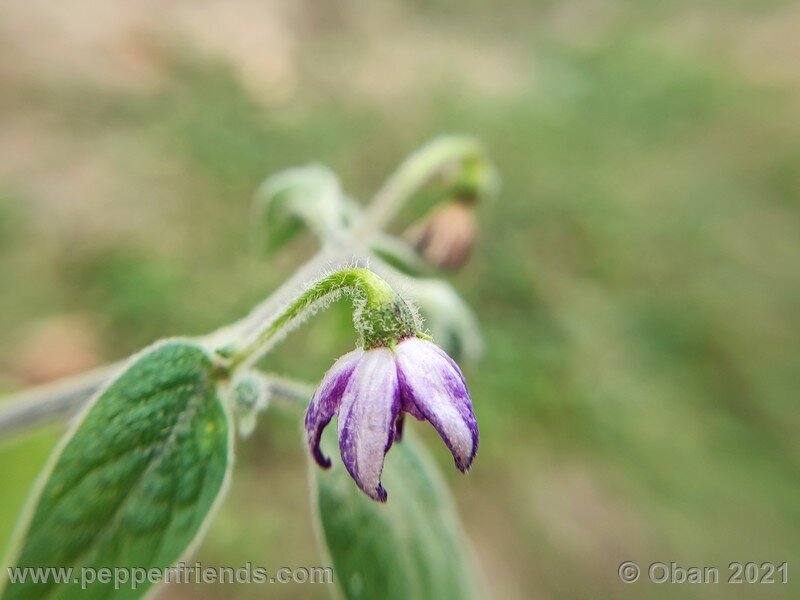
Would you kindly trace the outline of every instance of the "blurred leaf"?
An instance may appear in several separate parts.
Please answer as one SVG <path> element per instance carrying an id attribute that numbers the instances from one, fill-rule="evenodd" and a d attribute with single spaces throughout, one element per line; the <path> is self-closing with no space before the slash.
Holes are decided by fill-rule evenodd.
<path id="1" fill-rule="evenodd" d="M 417 279 L 411 288 L 410 295 L 419 307 L 430 329 L 431 334 L 439 345 L 458 362 L 478 362 L 482 356 L 484 347 L 483 340 L 477 318 L 467 303 L 447 281 L 438 279 Z"/>
<path id="2" fill-rule="evenodd" d="M 304 167 L 288 169 L 271 176 L 262 183 L 255 195 L 255 212 L 256 240 L 263 240 L 262 244 L 267 253 L 274 252 L 285 245 L 306 227 L 312 230 L 319 239 L 321 244 L 325 243 L 329 235 L 342 227 L 347 216 L 338 179 L 325 165 L 312 164 Z"/>
<path id="3" fill-rule="evenodd" d="M 414 598 L 419 600 L 447 598 L 451 600 L 479 597 L 467 546 L 449 492 L 419 442 L 407 431 L 403 441 L 394 445 L 387 458 L 382 480 L 389 493 L 387 504 L 379 504 L 366 497 L 355 485 L 340 462 L 336 461 L 328 472 L 312 467 L 315 475 L 318 511 L 322 532 L 335 569 L 335 578 L 345 597 L 350 600 L 375 598 L 398 599 Z M 336 449 L 334 428 L 330 427 L 323 443 L 330 455 Z"/>
<path id="4" fill-rule="evenodd" d="M 205 350 L 190 342 L 172 340 L 155 345 L 137 358 L 96 400 L 54 459 L 52 469 L 35 501 L 31 522 L 19 543 L 16 567 L 63 567 L 84 568 L 120 567 L 163 568 L 173 565 L 192 543 L 219 497 L 230 467 L 229 427 L 215 380 L 215 366 Z M 29 598 L 116 597 L 139 597 L 150 585 L 144 582 L 138 589 L 113 590 L 111 586 L 95 584 L 83 591 L 76 585 L 57 586 L 53 583 L 22 583 L 7 586 L 2 596 L 4 600 Z"/>
<path id="5" fill-rule="evenodd" d="M 417 251 L 404 240 L 387 234 L 377 234 L 372 242 L 370 249 L 374 254 L 396 269 L 409 276 L 418 277 L 428 273 L 431 269 Z"/>

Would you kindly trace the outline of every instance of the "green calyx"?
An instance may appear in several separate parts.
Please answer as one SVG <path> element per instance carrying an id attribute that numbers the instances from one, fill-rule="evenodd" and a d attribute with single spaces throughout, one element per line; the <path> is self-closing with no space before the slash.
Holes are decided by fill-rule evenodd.
<path id="1" fill-rule="evenodd" d="M 354 321 L 361 337 L 361 345 L 366 349 L 384 346 L 392 347 L 401 340 L 416 334 L 416 328 L 412 313 L 403 300 L 399 298 L 394 302 L 389 304 L 362 310 L 360 314 L 354 314 Z"/>
<path id="2" fill-rule="evenodd" d="M 417 328 L 413 313 L 407 304 L 387 282 L 367 268 L 350 268 L 322 280 L 320 284 L 329 279 L 332 293 L 338 290 L 351 296 L 355 307 L 353 318 L 355 327 L 360 337 L 359 343 L 366 349 L 382 346 L 393 346 L 399 341 L 414 334 Z"/>
<path id="3" fill-rule="evenodd" d="M 353 316 L 354 325 L 360 337 L 359 343 L 366 349 L 381 346 L 391 346 L 398 341 L 413 334 L 415 327 L 413 315 L 407 304 L 393 289 L 387 282 L 367 268 L 352 268 L 342 272 L 344 287 L 350 289 L 355 309 Z"/>
<path id="4" fill-rule="evenodd" d="M 459 174 L 452 185 L 451 195 L 456 198 L 475 201 L 489 198 L 497 194 L 498 180 L 497 174 L 493 167 L 483 155 L 474 155 L 464 158 Z"/>

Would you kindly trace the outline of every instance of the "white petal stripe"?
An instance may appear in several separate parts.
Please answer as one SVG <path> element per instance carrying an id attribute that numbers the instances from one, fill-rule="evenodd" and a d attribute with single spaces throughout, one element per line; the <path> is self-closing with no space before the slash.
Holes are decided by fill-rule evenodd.
<path id="1" fill-rule="evenodd" d="M 340 449 L 345 466 L 362 489 L 373 498 L 385 500 L 385 493 L 380 485 L 380 480 L 386 451 L 391 442 L 394 424 L 399 410 L 399 395 L 396 370 L 393 353 L 386 348 L 377 348 L 365 352 L 350 380 L 341 402 L 338 420 Z"/>

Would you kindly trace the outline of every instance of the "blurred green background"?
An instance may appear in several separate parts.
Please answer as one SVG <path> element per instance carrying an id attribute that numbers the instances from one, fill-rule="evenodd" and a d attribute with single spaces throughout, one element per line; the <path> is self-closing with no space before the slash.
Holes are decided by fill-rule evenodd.
<path id="1" fill-rule="evenodd" d="M 471 133 L 485 142 L 504 179 L 498 202 L 481 207 L 480 247 L 454 283 L 480 315 L 487 344 L 485 359 L 467 370 L 482 433 L 481 451 L 469 477 L 459 476 L 442 444 L 426 436 L 453 490 L 490 590 L 498 598 L 797 598 L 800 563 L 800 354 L 800 4 L 775 0 L 627 1 L 623 0 L 343 2 L 236 1 L 98 3 L 0 0 L 0 388 L 9 391 L 120 358 L 165 335 L 205 333 L 244 314 L 315 250 L 311 239 L 300 239 L 269 264 L 252 255 L 248 243 L 250 196 L 264 176 L 286 167 L 320 160 L 339 173 L 348 192 L 365 201 L 405 154 L 441 132 Z M 309 517 L 305 454 L 300 439 L 300 414 L 268 412 L 253 438 L 240 445 L 232 491 L 196 557 L 209 565 L 321 565 Z M 789 561 L 789 586 L 621 584 L 616 569 L 623 560 L 718 566 L 724 579 L 729 561 Z M 342 306 L 314 320 L 286 342 L 265 367 L 314 381 L 354 342 L 347 312 Z M 0 443 L 0 544 L 5 545 L 28 490 L 63 428 L 58 426 Z M 325 598 L 325 586 L 208 586 L 171 586 L 160 593 L 169 598 Z"/>

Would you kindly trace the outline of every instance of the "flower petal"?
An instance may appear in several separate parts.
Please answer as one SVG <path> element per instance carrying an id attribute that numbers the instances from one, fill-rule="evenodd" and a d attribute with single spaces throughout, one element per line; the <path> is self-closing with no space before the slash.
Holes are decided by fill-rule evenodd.
<path id="1" fill-rule="evenodd" d="M 400 409 L 400 398 L 393 352 L 386 348 L 375 348 L 365 352 L 348 384 L 341 402 L 338 421 L 340 451 L 346 468 L 357 484 L 369 497 L 384 503 L 387 495 L 380 482 L 385 455 L 391 446 L 394 438 L 394 428 Z"/>
<path id="2" fill-rule="evenodd" d="M 436 429 L 452 453 L 457 467 L 463 472 L 470 468 L 478 447 L 479 435 L 470 397 L 463 374 L 455 362 L 433 343 L 417 338 L 407 338 L 396 347 L 396 360 L 403 405 L 403 409 L 419 419 L 428 420 Z"/>
<path id="3" fill-rule="evenodd" d="M 320 439 L 323 431 L 339 407 L 341 398 L 354 371 L 364 352 L 359 348 L 339 358 L 325 375 L 315 392 L 306 412 L 305 421 L 306 437 L 307 443 L 316 462 L 323 468 L 330 468 L 331 460 L 323 454 L 320 448 Z"/>

